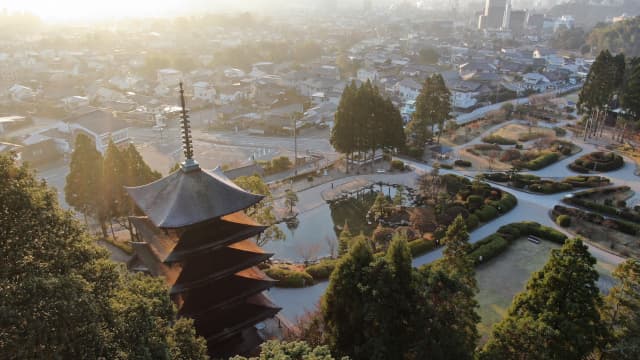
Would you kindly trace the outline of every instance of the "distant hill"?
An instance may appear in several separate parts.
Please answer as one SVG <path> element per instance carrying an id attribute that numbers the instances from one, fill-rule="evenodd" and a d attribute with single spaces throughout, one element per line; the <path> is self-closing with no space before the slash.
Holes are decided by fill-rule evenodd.
<path id="1" fill-rule="evenodd" d="M 587 41 L 592 47 L 595 53 L 607 49 L 613 53 L 618 53 L 623 52 L 628 56 L 640 56 L 640 16 L 612 24 L 599 25 L 594 28 L 589 35 Z"/>
<path id="2" fill-rule="evenodd" d="M 624 13 L 631 16 L 635 16 L 640 15 L 640 0 L 618 0 L 614 1 L 608 0 L 570 0 L 568 2 L 554 6 L 549 10 L 548 14 L 555 17 L 565 15 L 571 15 L 575 17 L 576 23 L 588 28 L 594 26 L 598 23 L 614 17 L 622 15 Z"/>

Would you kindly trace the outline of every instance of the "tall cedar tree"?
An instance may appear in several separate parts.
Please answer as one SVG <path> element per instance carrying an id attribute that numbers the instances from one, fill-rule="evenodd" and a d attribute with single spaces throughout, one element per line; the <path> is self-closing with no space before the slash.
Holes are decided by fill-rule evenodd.
<path id="1" fill-rule="evenodd" d="M 630 63 L 625 88 L 621 98 L 621 105 L 630 113 L 630 117 L 635 120 L 640 119 L 640 58 L 635 58 Z"/>
<path id="2" fill-rule="evenodd" d="M 481 358 L 486 359 L 551 359 L 574 360 L 583 359 L 593 352 L 606 333 L 598 309 L 602 302 L 597 284 L 598 274 L 594 268 L 596 261 L 590 254 L 586 246 L 578 239 L 567 240 L 561 249 L 552 250 L 550 259 L 541 270 L 533 274 L 529 280 L 524 291 L 515 298 L 508 312 L 508 316 L 495 326 L 491 337 L 484 347 Z"/>
<path id="3" fill-rule="evenodd" d="M 450 118 L 451 109 L 451 94 L 446 85 L 440 73 L 437 73 L 426 79 L 420 93 L 416 99 L 416 111 L 414 112 L 412 121 L 409 123 L 407 128 L 408 134 L 412 141 L 413 146 L 420 148 L 435 134 L 435 124 L 439 128 L 437 141 L 439 142 L 441 132 L 444 128 L 445 121 Z"/>
<path id="4" fill-rule="evenodd" d="M 605 298 L 602 313 L 603 320 L 609 332 L 609 336 L 601 354 L 601 359 L 616 359 L 625 360 L 640 359 L 640 261 L 632 259 L 620 264 L 613 274 L 617 282 Z"/>
<path id="5" fill-rule="evenodd" d="M 443 258 L 434 265 L 435 269 L 447 274 L 450 279 L 447 287 L 436 282 L 436 286 L 444 286 L 441 290 L 434 293 L 440 296 L 444 293 L 448 293 L 443 308 L 436 313 L 445 324 L 450 328 L 447 332 L 451 335 L 451 339 L 443 339 L 456 346 L 448 346 L 449 349 L 455 348 L 458 359 L 471 359 L 479 337 L 477 328 L 480 318 L 477 312 L 478 304 L 474 297 L 478 290 L 473 262 L 467 255 L 470 251 L 469 238 L 464 217 L 458 215 L 448 228 L 444 240 L 445 248 L 443 252 Z"/>
<path id="6" fill-rule="evenodd" d="M 609 105 L 614 96 L 620 92 L 624 82 L 625 66 L 625 58 L 623 54 L 614 56 L 607 50 L 603 50 L 597 57 L 594 63 L 591 67 L 586 80 L 579 94 L 579 100 L 577 106 L 579 111 L 583 113 L 602 110 Z"/>
<path id="7" fill-rule="evenodd" d="M 0 266 L 0 352 L 16 359 L 86 359 L 107 358 L 168 359 L 175 354 L 186 354 L 181 359 L 206 359 L 206 345 L 204 339 L 196 338 L 191 322 L 185 319 L 175 321 L 175 311 L 163 280 L 142 275 L 132 275 L 109 260 L 107 252 L 98 246 L 84 231 L 71 212 L 62 211 L 58 205 L 56 195 L 27 168 L 17 166 L 11 158 L 0 156 L 0 240 L 0 256 L 11 261 L 3 261 Z"/>
<path id="8" fill-rule="evenodd" d="M 83 134 L 79 134 L 76 138 L 74 150 L 71 157 L 70 170 L 66 178 L 65 191 L 65 201 L 74 209 L 86 217 L 94 217 L 100 221 L 104 236 L 107 237 L 105 222 L 104 205 L 103 200 L 100 195 L 100 191 L 102 187 L 103 161 L 101 153 L 97 151 L 94 144 L 89 137 Z"/>
<path id="9" fill-rule="evenodd" d="M 369 81 L 358 87 L 354 81 L 344 89 L 335 117 L 335 121 L 330 140 L 336 150 L 347 155 L 348 159 L 355 152 L 364 155 L 366 159 L 369 153 L 373 158 L 375 151 L 382 149 L 392 149 L 402 147 L 405 142 L 402 118 L 399 111 L 390 100 L 383 97 L 376 86 Z"/>

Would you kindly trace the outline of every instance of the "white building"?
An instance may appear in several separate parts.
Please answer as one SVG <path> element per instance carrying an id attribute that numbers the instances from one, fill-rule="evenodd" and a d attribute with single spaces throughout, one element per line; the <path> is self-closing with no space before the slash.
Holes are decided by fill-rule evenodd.
<path id="1" fill-rule="evenodd" d="M 453 105 L 455 108 L 466 109 L 473 107 L 477 104 L 477 96 L 479 96 L 481 84 L 479 83 L 467 81 L 459 81 L 451 86 L 450 88 Z"/>
<path id="2" fill-rule="evenodd" d="M 526 89 L 533 90 L 539 92 L 543 92 L 547 90 L 551 84 L 551 81 L 545 76 L 541 74 L 537 73 L 528 73 L 523 75 L 523 87 Z"/>
<path id="3" fill-rule="evenodd" d="M 212 103 L 215 101 L 216 94 L 216 90 L 212 85 L 207 82 L 200 81 L 193 84 L 193 98 L 203 100 Z"/>
<path id="4" fill-rule="evenodd" d="M 555 20 L 554 27 L 554 32 L 558 31 L 560 28 L 573 29 L 575 25 L 575 20 L 573 16 L 569 15 L 564 15 L 559 18 Z"/>
<path id="5" fill-rule="evenodd" d="M 80 108 L 84 107 L 89 106 L 90 103 L 88 98 L 83 96 L 70 96 L 62 99 L 62 102 L 66 111 L 74 111 Z"/>

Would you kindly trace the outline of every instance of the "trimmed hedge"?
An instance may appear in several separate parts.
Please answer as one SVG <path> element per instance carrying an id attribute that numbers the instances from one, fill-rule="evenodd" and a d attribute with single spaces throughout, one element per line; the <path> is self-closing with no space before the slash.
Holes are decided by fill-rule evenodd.
<path id="1" fill-rule="evenodd" d="M 559 160 L 559 154 L 555 152 L 549 152 L 538 155 L 539 156 L 529 161 L 522 162 L 521 166 L 528 169 L 533 170 L 539 170 L 556 162 Z"/>
<path id="2" fill-rule="evenodd" d="M 485 143 L 491 144 L 506 145 L 515 145 L 517 142 L 514 140 L 502 137 L 503 136 L 495 135 L 488 135 L 490 136 L 483 137 L 482 140 Z"/>
<path id="3" fill-rule="evenodd" d="M 556 223 L 560 226 L 564 228 L 566 228 L 570 226 L 571 224 L 571 217 L 567 215 L 561 215 L 556 218 Z"/>
<path id="4" fill-rule="evenodd" d="M 508 241 L 498 234 L 494 234 L 474 244 L 475 245 L 479 245 L 473 248 L 475 249 L 468 254 L 472 261 L 477 264 L 481 262 L 480 258 L 481 256 L 483 262 L 491 259 L 495 257 L 503 252 L 508 248 L 510 244 Z"/>
<path id="5" fill-rule="evenodd" d="M 469 231 L 473 230 L 478 227 L 480 222 L 477 216 L 473 214 L 472 214 L 467 217 L 466 222 L 467 228 Z"/>
<path id="6" fill-rule="evenodd" d="M 494 219 L 498 216 L 498 210 L 494 207 L 490 205 L 484 205 L 474 213 L 482 222 L 486 222 L 490 221 Z"/>
<path id="7" fill-rule="evenodd" d="M 454 163 L 454 165 L 462 167 L 471 167 L 472 165 L 473 164 L 469 161 L 465 160 L 455 160 Z"/>
<path id="8" fill-rule="evenodd" d="M 415 257 L 426 253 L 436 248 L 436 244 L 434 240 L 421 239 L 418 239 L 408 242 L 409 247 L 413 257 Z"/>
<path id="9" fill-rule="evenodd" d="M 276 284 L 277 287 L 290 288 L 300 288 L 312 285 L 314 282 L 313 277 L 305 271 L 296 271 L 278 267 L 272 267 L 264 271 L 268 276 L 278 281 Z"/>
<path id="10" fill-rule="evenodd" d="M 307 267 L 306 266 L 305 271 L 316 281 L 325 280 L 329 279 L 330 276 L 334 269 L 337 264 L 337 260 L 323 260 L 318 263 Z"/>
<path id="11" fill-rule="evenodd" d="M 637 236 L 640 232 L 640 226 L 636 223 L 628 221 L 615 219 L 612 218 L 606 219 L 600 214 L 588 212 L 574 208 L 568 208 L 560 205 L 556 205 L 553 210 L 554 216 L 567 215 L 598 225 L 630 235 Z"/>
<path id="12" fill-rule="evenodd" d="M 576 172 L 583 173 L 588 173 L 593 171 L 598 172 L 605 172 L 617 170 L 624 166 L 624 159 L 619 155 L 612 152 L 595 152 L 588 154 L 581 157 L 569 165 L 569 169 Z"/>

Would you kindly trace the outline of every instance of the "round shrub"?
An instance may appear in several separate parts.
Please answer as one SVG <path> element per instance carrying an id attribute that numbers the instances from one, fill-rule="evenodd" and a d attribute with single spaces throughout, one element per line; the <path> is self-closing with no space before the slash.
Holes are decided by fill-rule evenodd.
<path id="1" fill-rule="evenodd" d="M 404 162 L 400 160 L 393 160 L 391 163 L 391 168 L 392 170 L 396 170 L 403 171 L 405 168 Z"/>
<path id="2" fill-rule="evenodd" d="M 469 231 L 470 231 L 478 227 L 479 225 L 479 220 L 477 216 L 473 214 L 472 214 L 468 216 L 466 220 L 466 224 Z"/>
<path id="3" fill-rule="evenodd" d="M 498 216 L 498 210 L 494 207 L 489 205 L 485 205 L 474 213 L 482 222 L 487 222 L 492 220 Z"/>
<path id="4" fill-rule="evenodd" d="M 491 144 L 506 145 L 515 145 L 517 142 L 514 140 L 505 138 L 501 136 L 497 135 L 488 135 L 490 136 L 483 137 L 482 140 L 485 143 Z"/>
<path id="5" fill-rule="evenodd" d="M 454 165 L 462 167 L 471 167 L 472 165 L 473 164 L 469 161 L 465 160 L 455 160 Z"/>
<path id="6" fill-rule="evenodd" d="M 556 223 L 560 226 L 564 228 L 566 228 L 570 226 L 571 224 L 571 217 L 567 215 L 559 215 L 556 219 Z"/>
<path id="7" fill-rule="evenodd" d="M 420 239 L 416 239 L 408 243 L 412 256 L 418 256 L 428 252 L 436 248 L 436 244 L 434 240 Z"/>
<path id="8" fill-rule="evenodd" d="M 481 207 L 483 203 L 483 199 L 481 196 L 475 195 L 471 195 L 467 197 L 467 204 L 468 208 L 472 211 L 477 209 Z"/>

